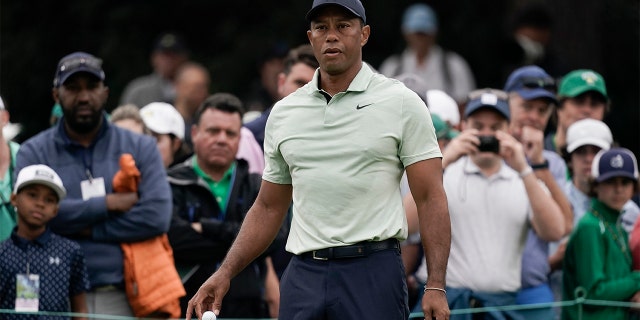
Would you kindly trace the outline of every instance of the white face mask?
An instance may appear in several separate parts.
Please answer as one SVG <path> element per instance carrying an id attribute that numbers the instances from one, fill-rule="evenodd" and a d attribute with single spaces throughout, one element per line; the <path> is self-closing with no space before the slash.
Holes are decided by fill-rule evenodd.
<path id="1" fill-rule="evenodd" d="M 539 59 L 544 56 L 545 51 L 544 46 L 540 43 L 529 38 L 523 35 L 516 35 L 516 39 L 524 51 L 525 53 L 525 64 L 531 64 Z"/>

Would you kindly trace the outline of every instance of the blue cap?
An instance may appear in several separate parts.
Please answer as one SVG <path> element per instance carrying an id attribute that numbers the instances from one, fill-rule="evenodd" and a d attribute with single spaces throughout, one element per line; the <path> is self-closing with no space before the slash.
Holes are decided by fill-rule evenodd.
<path id="1" fill-rule="evenodd" d="M 598 182 L 602 182 L 611 178 L 620 177 L 628 178 L 637 181 L 638 179 L 638 170 L 637 161 L 633 153 L 629 150 L 625 148 L 613 148 L 608 150 L 602 150 L 595 155 L 592 164 L 592 177 Z"/>
<path id="2" fill-rule="evenodd" d="M 105 74 L 102 68 L 102 60 L 90 54 L 83 52 L 75 52 L 64 57 L 59 61 L 54 78 L 53 84 L 55 88 L 61 85 L 72 75 L 79 72 L 86 72 L 92 74 L 104 82 Z"/>
<path id="3" fill-rule="evenodd" d="M 415 4 L 408 7 L 405 11 L 403 17 L 402 28 L 403 32 L 410 33 L 420 32 L 421 33 L 432 34 L 436 32 L 438 28 L 438 21 L 435 13 L 432 8 L 425 4 Z"/>
<path id="4" fill-rule="evenodd" d="M 510 114 L 508 102 L 508 95 L 502 91 L 494 89 L 479 89 L 481 90 L 476 90 L 469 93 L 469 100 L 465 108 L 464 115 L 465 119 L 474 112 L 480 109 L 486 108 L 495 110 L 502 115 L 508 120 L 510 120 Z"/>
<path id="5" fill-rule="evenodd" d="M 555 80 L 541 68 L 537 66 L 531 65 L 519 68 L 515 70 L 510 74 L 504 87 L 504 91 L 509 92 L 516 92 L 525 100 L 531 100 L 541 98 L 552 100 L 555 103 L 557 103 L 555 92 Z"/>
<path id="6" fill-rule="evenodd" d="M 360 0 L 314 0 L 311 8 L 306 15 L 306 20 L 312 20 L 318 9 L 327 5 L 338 5 L 346 9 L 356 16 L 362 19 L 365 24 L 366 22 L 366 17 L 365 10 Z"/>

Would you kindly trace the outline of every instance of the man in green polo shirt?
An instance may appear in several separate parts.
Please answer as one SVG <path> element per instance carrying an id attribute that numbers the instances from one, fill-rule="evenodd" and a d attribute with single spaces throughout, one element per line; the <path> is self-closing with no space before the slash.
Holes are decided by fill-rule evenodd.
<path id="1" fill-rule="evenodd" d="M 206 278 L 217 269 L 236 236 L 247 212 L 257 196 L 260 185 L 260 176 L 249 172 L 248 163 L 243 159 L 236 159 L 240 139 L 242 123 L 242 102 L 236 97 L 225 92 L 211 95 L 196 112 L 191 133 L 194 149 L 194 155 L 182 163 L 171 167 L 168 172 L 168 178 L 173 192 L 173 217 L 168 235 L 173 249 L 176 266 L 182 278 L 187 294 L 181 301 L 183 314 L 186 310 L 187 299 L 191 297 Z M 268 317 L 262 297 L 265 269 L 264 257 L 255 261 L 232 282 L 230 293 L 225 299 L 225 316 L 233 318 L 259 318 Z"/>
<path id="2" fill-rule="evenodd" d="M 275 104 L 267 122 L 265 133 L 265 169 L 259 195 L 246 217 L 241 230 L 220 267 L 201 287 L 189 302 L 186 318 L 195 313 L 200 318 L 206 309 L 226 318 L 224 298 L 233 280 L 252 261 L 262 253 L 276 236 L 292 201 L 293 214 L 286 250 L 294 254 L 281 280 L 279 320 L 314 319 L 337 320 L 366 319 L 404 320 L 409 318 L 405 277 L 398 242 L 407 238 L 408 231 L 399 186 L 401 175 L 406 170 L 411 191 L 417 204 L 421 235 L 429 272 L 421 308 L 428 319 L 447 320 L 450 313 L 446 299 L 445 274 L 451 240 L 449 214 L 442 182 L 442 157 L 428 110 L 424 102 L 401 82 L 376 73 L 362 61 L 362 48 L 368 41 L 372 29 L 366 23 L 365 9 L 359 0 L 315 0 L 306 16 L 310 26 L 307 35 L 319 64 L 312 81 Z"/>

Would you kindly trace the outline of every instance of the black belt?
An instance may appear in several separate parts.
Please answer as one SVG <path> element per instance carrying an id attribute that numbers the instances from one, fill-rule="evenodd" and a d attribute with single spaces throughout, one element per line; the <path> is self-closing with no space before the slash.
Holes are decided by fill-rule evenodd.
<path id="1" fill-rule="evenodd" d="M 112 284 L 108 285 L 104 285 L 92 287 L 90 290 L 90 292 L 103 292 L 120 291 L 124 290 L 124 285 L 122 284 Z"/>
<path id="2" fill-rule="evenodd" d="M 400 249 L 400 245 L 398 239 L 388 239 L 383 241 L 370 241 L 360 242 L 353 245 L 334 247 L 311 251 L 300 254 L 300 257 L 307 258 L 312 258 L 316 260 L 325 260 L 349 258 L 362 257 L 368 256 L 369 254 L 380 251 L 392 249 Z"/>

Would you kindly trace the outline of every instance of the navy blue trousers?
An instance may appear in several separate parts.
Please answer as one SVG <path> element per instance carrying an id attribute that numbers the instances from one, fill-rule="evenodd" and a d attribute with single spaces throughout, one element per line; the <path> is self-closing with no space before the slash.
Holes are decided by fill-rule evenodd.
<path id="1" fill-rule="evenodd" d="M 367 319 L 404 320 L 409 318 L 408 297 L 403 265 L 398 248 L 373 253 L 366 257 L 322 261 L 296 256 L 292 258 L 281 280 L 281 294 L 279 320 L 338 320 Z"/>

